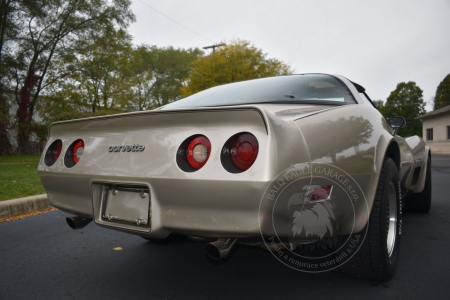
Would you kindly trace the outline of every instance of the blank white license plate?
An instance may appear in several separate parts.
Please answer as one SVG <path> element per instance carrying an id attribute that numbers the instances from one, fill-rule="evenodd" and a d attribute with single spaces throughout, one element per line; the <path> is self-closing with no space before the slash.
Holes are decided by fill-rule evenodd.
<path id="1" fill-rule="evenodd" d="M 150 196 L 148 188 L 144 187 L 110 186 L 105 186 L 104 188 L 102 204 L 102 219 L 106 221 L 125 223 L 131 223 L 135 225 L 149 227 L 149 216 Z"/>

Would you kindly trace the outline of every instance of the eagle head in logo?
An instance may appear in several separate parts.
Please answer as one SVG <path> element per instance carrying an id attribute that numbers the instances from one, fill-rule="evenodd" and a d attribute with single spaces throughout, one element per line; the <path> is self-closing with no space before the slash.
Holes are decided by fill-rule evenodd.
<path id="1" fill-rule="evenodd" d="M 336 220 L 336 206 L 331 196 L 332 192 L 332 186 L 308 185 L 302 188 L 301 192 L 293 194 L 288 201 L 288 207 L 289 219 L 291 223 L 291 230 L 289 237 L 290 242 L 303 244 L 315 242 L 315 241 L 330 240 L 338 235 L 338 224 Z"/>

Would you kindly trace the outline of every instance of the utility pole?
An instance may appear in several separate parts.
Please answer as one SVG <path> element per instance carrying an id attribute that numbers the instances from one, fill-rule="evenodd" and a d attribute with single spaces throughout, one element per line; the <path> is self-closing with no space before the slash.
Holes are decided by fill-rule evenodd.
<path id="1" fill-rule="evenodd" d="M 221 43 L 223 44 L 217 44 L 209 46 L 204 47 L 202 48 L 206 50 L 207 49 L 213 48 L 211 49 L 213 49 L 213 53 L 215 53 L 215 49 L 216 47 L 225 46 L 225 44 Z"/>

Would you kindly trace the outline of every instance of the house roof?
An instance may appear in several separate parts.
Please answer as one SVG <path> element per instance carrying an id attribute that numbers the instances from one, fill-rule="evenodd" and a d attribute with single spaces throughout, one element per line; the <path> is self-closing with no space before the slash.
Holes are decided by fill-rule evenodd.
<path id="1" fill-rule="evenodd" d="M 417 119 L 425 119 L 433 117 L 440 115 L 446 114 L 450 114 L 450 105 L 448 105 L 444 107 L 427 113 L 423 115 L 416 118 Z"/>

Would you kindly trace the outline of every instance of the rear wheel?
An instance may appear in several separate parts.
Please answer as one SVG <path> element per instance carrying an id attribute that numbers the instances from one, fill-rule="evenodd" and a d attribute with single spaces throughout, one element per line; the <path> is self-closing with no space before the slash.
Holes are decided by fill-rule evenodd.
<path id="1" fill-rule="evenodd" d="M 400 236 L 401 234 L 402 212 L 401 198 L 399 190 L 399 176 L 397 167 L 393 160 L 389 158 L 385 158 L 382 168 L 378 185 L 368 225 L 368 230 L 363 230 L 367 234 L 358 252 L 346 263 L 340 267 L 341 271 L 348 275 L 363 278 L 381 280 L 386 280 L 392 277 L 395 272 L 398 260 Z"/>
<path id="2" fill-rule="evenodd" d="M 426 213 L 430 210 L 431 206 L 432 191 L 431 187 L 432 183 L 431 172 L 431 158 L 429 155 L 428 159 L 426 172 L 425 183 L 423 191 L 419 193 L 413 194 L 411 198 L 406 203 L 406 207 L 407 211 L 414 212 Z"/>

